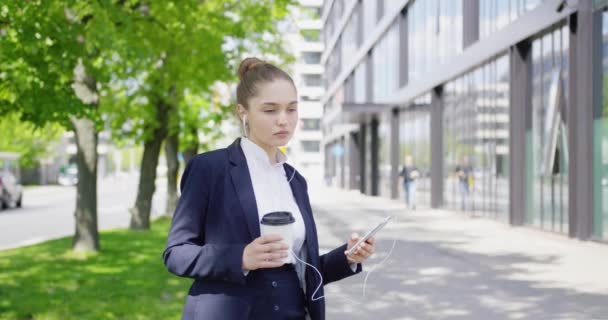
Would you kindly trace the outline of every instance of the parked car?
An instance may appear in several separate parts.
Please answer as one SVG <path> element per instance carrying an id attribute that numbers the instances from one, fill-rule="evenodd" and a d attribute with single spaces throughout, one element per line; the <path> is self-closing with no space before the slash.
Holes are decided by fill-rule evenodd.
<path id="1" fill-rule="evenodd" d="M 73 186 L 77 184 L 78 182 L 78 170 L 76 164 L 72 163 L 68 164 L 68 165 L 61 167 L 59 173 L 58 178 L 58 182 L 60 185 L 67 186 Z"/>
<path id="2" fill-rule="evenodd" d="M 18 164 L 19 154 L 8 152 L 0 152 L 0 205 L 3 210 L 12 206 L 17 207 L 22 207 L 23 193 L 23 188 L 20 182 L 20 172 Z"/>

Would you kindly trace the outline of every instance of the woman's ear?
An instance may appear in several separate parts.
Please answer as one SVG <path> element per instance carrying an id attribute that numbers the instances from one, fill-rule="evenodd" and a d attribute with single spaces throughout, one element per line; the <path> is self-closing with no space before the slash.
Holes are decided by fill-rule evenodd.
<path id="1" fill-rule="evenodd" d="M 237 107 L 237 111 L 238 115 L 241 120 L 241 121 L 245 122 L 246 121 L 246 117 L 247 111 L 241 104 L 238 104 Z"/>

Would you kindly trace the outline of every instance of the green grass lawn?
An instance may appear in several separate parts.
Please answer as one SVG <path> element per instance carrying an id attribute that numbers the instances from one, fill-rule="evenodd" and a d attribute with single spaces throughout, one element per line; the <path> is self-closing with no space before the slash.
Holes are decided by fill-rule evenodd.
<path id="1" fill-rule="evenodd" d="M 162 255 L 170 223 L 170 219 L 162 219 L 154 222 L 149 232 L 135 232 L 124 230 L 101 232 L 100 237 L 102 250 L 99 254 L 84 256 L 70 253 L 71 237 L 63 238 L 32 246 L 0 252 L 0 319 L 170 319 L 179 319 L 186 294 L 192 280 L 179 278 L 167 272 L 162 262 Z"/>

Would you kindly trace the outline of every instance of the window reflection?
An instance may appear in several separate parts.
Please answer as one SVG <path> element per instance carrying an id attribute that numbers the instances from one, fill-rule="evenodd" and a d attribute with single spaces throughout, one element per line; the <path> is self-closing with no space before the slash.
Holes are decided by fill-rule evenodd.
<path id="1" fill-rule="evenodd" d="M 409 6 L 407 20 L 408 18 L 408 35 L 409 43 L 408 47 L 409 71 L 409 81 L 415 80 L 420 77 L 425 75 L 430 72 L 437 66 L 445 63 L 454 56 L 462 51 L 462 0 L 418 0 Z"/>
<path id="2" fill-rule="evenodd" d="M 508 217 L 509 184 L 508 175 L 509 133 L 509 65 L 507 56 L 502 56 L 447 84 L 444 91 L 445 99 L 443 122 L 444 130 L 444 197 L 446 208 L 465 211 L 471 214 L 479 214 L 506 221 Z"/>
<path id="3" fill-rule="evenodd" d="M 603 58 L 602 95 L 601 104 L 595 107 L 593 125 L 593 135 L 594 139 L 593 144 L 593 179 L 594 193 L 593 197 L 594 201 L 594 235 L 598 238 L 606 240 L 608 237 L 608 93 L 608 11 L 602 14 L 602 50 Z"/>
<path id="4" fill-rule="evenodd" d="M 409 203 L 409 208 L 426 208 L 430 206 L 430 169 L 431 165 L 430 150 L 430 94 L 426 94 L 421 97 L 416 99 L 407 109 L 400 110 L 399 117 L 400 128 L 399 129 L 399 171 L 402 175 L 399 181 L 400 199 Z M 412 175 L 411 170 L 407 170 L 407 174 L 403 174 L 405 167 L 415 168 L 418 173 Z M 413 185 L 406 185 L 405 175 L 412 180 Z M 410 192 L 409 196 L 406 191 Z"/>
<path id="5" fill-rule="evenodd" d="M 567 162 L 568 156 L 566 132 L 567 128 L 567 95 L 568 69 L 566 64 L 568 53 L 568 43 L 563 35 L 569 33 L 565 26 L 545 34 L 534 40 L 532 46 L 533 81 L 532 92 L 532 131 L 527 133 L 527 138 L 530 145 L 527 149 L 528 156 L 527 185 L 527 223 L 548 230 L 564 233 L 568 231 L 568 167 Z"/>
<path id="6" fill-rule="evenodd" d="M 493 33 L 494 33 L 503 28 L 527 12 L 536 8 L 544 0 L 479 0 L 479 8 L 480 38 L 486 37 Z"/>
<path id="7" fill-rule="evenodd" d="M 393 93 L 398 89 L 399 75 L 399 32 L 398 23 L 394 22 L 387 32 L 379 41 L 372 51 L 373 75 L 373 100 L 377 101 L 386 97 Z"/>

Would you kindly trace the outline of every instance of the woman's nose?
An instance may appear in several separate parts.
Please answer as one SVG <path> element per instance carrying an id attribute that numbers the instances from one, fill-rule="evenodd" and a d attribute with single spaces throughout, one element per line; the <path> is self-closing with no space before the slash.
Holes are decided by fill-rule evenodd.
<path id="1" fill-rule="evenodd" d="M 279 126 L 283 126 L 287 124 L 287 117 L 286 112 L 280 112 L 277 119 L 277 123 Z"/>

